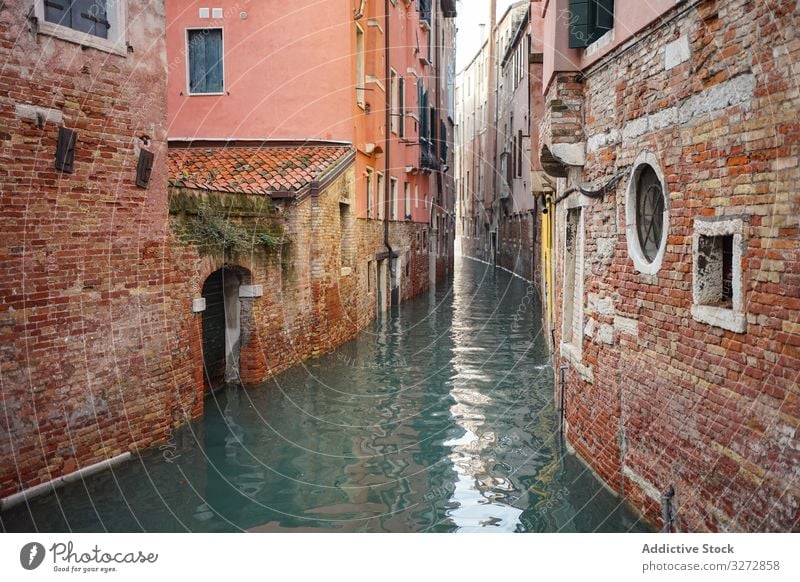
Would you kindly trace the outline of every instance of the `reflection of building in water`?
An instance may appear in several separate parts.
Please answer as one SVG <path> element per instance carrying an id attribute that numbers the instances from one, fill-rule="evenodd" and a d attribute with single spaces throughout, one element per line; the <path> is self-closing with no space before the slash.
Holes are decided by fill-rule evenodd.
<path id="1" fill-rule="evenodd" d="M 451 335 L 454 343 L 452 359 L 454 372 L 451 395 L 455 402 L 450 409 L 456 423 L 465 430 L 461 436 L 445 441 L 444 445 L 453 449 L 449 457 L 458 476 L 450 500 L 453 507 L 447 514 L 460 531 L 484 531 L 496 529 L 500 531 L 511 532 L 517 528 L 522 511 L 506 502 L 510 494 L 520 495 L 511 480 L 494 470 L 499 460 L 494 457 L 498 446 L 498 435 L 486 422 L 487 411 L 493 404 L 493 398 L 488 395 L 496 385 L 490 376 L 482 371 L 482 364 L 492 357 L 492 348 L 476 345 L 480 330 L 478 325 L 472 325 L 478 320 L 470 317 L 469 303 L 470 297 L 456 288 L 454 292 L 454 315 Z"/>

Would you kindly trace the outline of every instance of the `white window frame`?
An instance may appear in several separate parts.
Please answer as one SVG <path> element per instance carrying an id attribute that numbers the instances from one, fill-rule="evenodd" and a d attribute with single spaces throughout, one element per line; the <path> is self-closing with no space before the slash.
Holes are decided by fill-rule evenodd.
<path id="1" fill-rule="evenodd" d="M 694 222 L 692 245 L 693 264 L 692 291 L 693 302 L 691 312 L 693 319 L 697 321 L 738 333 L 744 333 L 746 329 L 746 315 L 744 305 L 744 292 L 742 263 L 743 253 L 743 220 L 739 218 L 708 219 L 696 218 Z M 732 304 L 730 308 L 704 304 L 700 303 L 701 291 L 699 268 L 699 245 L 701 236 L 707 237 L 726 236 L 733 236 L 732 274 Z"/>
<path id="2" fill-rule="evenodd" d="M 109 25 L 108 34 L 109 38 L 105 39 L 45 20 L 45 13 L 44 0 L 34 0 L 34 13 L 37 19 L 37 28 L 39 34 L 51 36 L 65 41 L 125 57 L 127 57 L 127 0 L 107 0 L 106 8 Z"/>
<path id="3" fill-rule="evenodd" d="M 584 333 L 584 300 L 585 266 L 584 260 L 585 244 L 585 211 L 579 200 L 573 197 L 568 200 L 563 216 L 563 226 L 561 230 L 563 239 L 562 284 L 565 291 L 562 295 L 562 324 L 561 335 L 562 339 L 560 345 L 562 355 L 577 366 L 582 365 L 582 353 Z M 574 258 L 573 289 L 571 309 L 573 314 L 568 322 L 565 316 L 568 304 L 568 296 L 566 291 L 567 271 L 567 264 L 566 231 L 569 214 L 571 210 L 577 210 L 579 214 L 576 235 L 573 252 Z M 571 338 L 568 342 L 563 339 L 568 325 L 571 331 Z M 577 319 L 578 325 L 574 325 Z"/>
<path id="4" fill-rule="evenodd" d="M 366 37 L 364 29 L 356 23 L 356 103 L 361 109 L 365 109 L 366 104 L 365 95 L 367 79 L 366 70 Z M 359 50 L 359 37 L 361 40 L 361 46 Z"/>
<path id="5" fill-rule="evenodd" d="M 184 40 L 185 42 L 185 50 L 186 94 L 191 97 L 214 96 L 219 96 L 226 95 L 226 86 L 227 88 L 226 78 L 227 68 L 225 62 L 225 34 L 223 26 L 203 26 L 199 27 L 189 27 L 185 28 Z M 223 92 L 192 93 L 190 90 L 190 70 L 189 47 L 189 32 L 196 30 L 217 30 L 221 30 L 221 48 L 223 75 L 222 74 Z"/>
<path id="6" fill-rule="evenodd" d="M 399 75 L 392 67 L 390 70 L 390 93 L 391 106 L 390 108 L 391 116 L 390 131 L 395 135 L 399 135 L 400 120 L 399 109 Z"/>
<path id="7" fill-rule="evenodd" d="M 366 174 L 365 178 L 366 180 L 366 214 L 367 218 L 373 218 L 373 205 L 375 185 L 375 170 L 371 167 L 367 166 L 365 170 Z"/>
<path id="8" fill-rule="evenodd" d="M 385 202 L 385 186 L 384 181 L 385 177 L 383 172 L 376 172 L 376 188 L 377 192 L 376 199 L 378 208 L 376 213 L 378 220 L 382 220 L 384 218 Z"/>
<path id="9" fill-rule="evenodd" d="M 403 220 L 410 220 L 411 210 L 411 203 L 410 199 L 411 195 L 410 190 L 410 185 L 408 182 L 404 182 L 404 211 Z"/>
<path id="10" fill-rule="evenodd" d="M 660 270 L 666 250 L 669 228 L 669 193 L 664 175 L 657 158 L 653 153 L 645 151 L 638 155 L 633 165 L 627 187 L 625 208 L 626 220 L 626 240 L 629 255 L 633 261 L 635 269 L 642 274 L 655 275 Z M 661 185 L 664 202 L 664 208 L 662 216 L 662 236 L 658 251 L 652 262 L 648 260 L 641 248 L 638 235 L 636 217 L 637 189 L 640 173 L 647 166 L 652 167 Z"/>
<path id="11" fill-rule="evenodd" d="M 390 210 L 391 214 L 390 219 L 393 220 L 398 220 L 398 200 L 399 196 L 398 179 L 394 177 L 390 177 L 390 194 L 392 199 L 391 201 Z"/>

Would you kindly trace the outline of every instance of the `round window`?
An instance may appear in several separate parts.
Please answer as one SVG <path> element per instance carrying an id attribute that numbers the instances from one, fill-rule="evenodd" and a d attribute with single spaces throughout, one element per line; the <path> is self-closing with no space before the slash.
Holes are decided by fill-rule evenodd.
<path id="1" fill-rule="evenodd" d="M 662 241 L 664 202 L 664 195 L 660 181 L 654 169 L 649 165 L 645 165 L 640 171 L 636 186 L 636 224 L 638 239 L 642 253 L 648 262 L 652 263 L 658 254 Z"/>
<path id="2" fill-rule="evenodd" d="M 637 271 L 644 274 L 653 275 L 660 271 L 666 248 L 669 219 L 669 200 L 663 172 L 655 155 L 646 151 L 640 153 L 634 162 L 626 190 L 625 214 L 626 218 L 626 238 L 629 254 Z"/>

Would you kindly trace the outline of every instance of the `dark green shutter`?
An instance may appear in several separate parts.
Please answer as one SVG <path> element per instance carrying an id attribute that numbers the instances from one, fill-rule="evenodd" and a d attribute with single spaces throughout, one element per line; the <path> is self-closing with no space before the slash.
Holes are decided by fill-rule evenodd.
<path id="1" fill-rule="evenodd" d="M 587 46 L 591 43 L 592 29 L 592 7 L 595 0 L 569 0 L 569 48 L 581 48 Z"/>
<path id="2" fill-rule="evenodd" d="M 614 0 L 596 0 L 595 28 L 598 33 L 598 37 L 614 27 Z"/>
<path id="3" fill-rule="evenodd" d="M 569 48 L 583 48 L 595 41 L 607 31 L 613 28 L 614 18 L 614 0 L 569 0 Z"/>

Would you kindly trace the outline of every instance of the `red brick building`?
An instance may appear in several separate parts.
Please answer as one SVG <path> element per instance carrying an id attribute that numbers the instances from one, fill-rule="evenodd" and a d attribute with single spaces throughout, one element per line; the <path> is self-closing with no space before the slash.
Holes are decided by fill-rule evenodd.
<path id="1" fill-rule="evenodd" d="M 554 251 L 556 396 L 564 402 L 567 441 L 607 485 L 657 521 L 662 492 L 674 485 L 676 525 L 681 531 L 788 531 L 800 528 L 800 388 L 800 292 L 797 183 L 800 132 L 795 119 L 800 100 L 787 72 L 797 67 L 800 55 L 795 36 L 800 20 L 797 2 L 694 1 L 641 3 L 625 0 L 588 2 L 595 19 L 561 18 L 563 14 L 580 16 L 586 2 L 553 0 L 534 4 L 545 20 L 544 86 L 545 112 L 539 126 L 539 159 L 556 184 L 549 196 L 556 213 Z"/>
<path id="2" fill-rule="evenodd" d="M 0 408 L 0 498 L 161 440 L 166 430 L 203 409 L 193 385 L 177 374 L 171 358 L 182 348 L 178 338 L 168 333 L 171 319 L 163 289 L 173 275 L 165 253 L 168 235 L 164 2 L 129 0 L 84 12 L 65 1 L 61 9 L 39 0 L 0 3 L 0 265 L 0 375 L 3 381 Z"/>
<path id="3" fill-rule="evenodd" d="M 173 367 L 191 377 L 199 397 L 229 380 L 252 384 L 350 340 L 389 304 L 389 271 L 382 223 L 355 219 L 355 152 L 349 144 L 306 141 L 298 144 L 282 143 L 192 145 L 170 148 L 170 215 L 173 274 L 168 299 L 175 333 L 184 339 L 185 348 L 173 358 Z M 418 294 L 427 283 L 428 257 L 412 224 L 391 224 L 392 240 L 404 241 L 411 251 L 402 255 L 402 282 L 397 286 L 400 301 Z"/>

